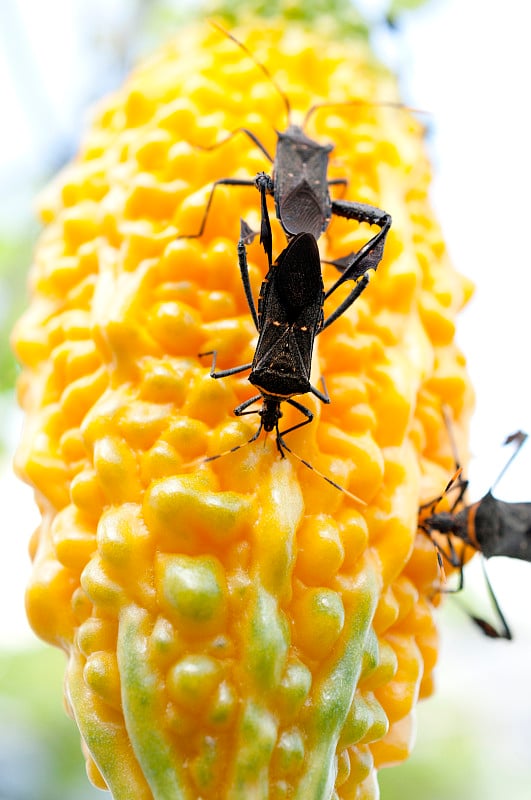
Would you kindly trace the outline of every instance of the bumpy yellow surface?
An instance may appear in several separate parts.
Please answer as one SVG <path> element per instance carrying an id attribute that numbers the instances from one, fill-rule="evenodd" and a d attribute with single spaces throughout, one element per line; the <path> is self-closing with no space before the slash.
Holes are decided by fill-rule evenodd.
<path id="1" fill-rule="evenodd" d="M 470 294 L 470 287 L 452 268 L 427 198 L 431 170 L 422 145 L 422 125 L 407 112 L 369 105 L 321 109 L 310 119 L 307 134 L 335 145 L 329 177 L 349 179 L 344 198 L 378 205 L 394 217 L 382 263 L 356 305 L 317 339 L 314 384 L 324 374 L 332 402 L 326 407 L 308 395 L 300 399 L 315 413 L 315 422 L 286 437 L 292 450 L 367 503 L 357 503 L 292 457 L 280 458 L 272 435 L 212 462 L 201 461 L 248 440 L 258 426 L 258 417 L 234 418 L 233 408 L 254 393 L 245 374 L 215 381 L 198 353 L 217 349 L 220 369 L 250 362 L 257 339 L 241 285 L 236 253 L 240 216 L 258 227 L 259 195 L 253 188 L 220 188 L 201 239 L 177 238 L 198 229 L 211 184 L 219 177 L 252 177 L 271 165 L 242 133 L 207 151 L 239 127 L 249 127 L 271 152 L 288 121 L 280 96 L 248 56 L 207 25 L 186 31 L 142 67 L 99 110 L 77 158 L 51 186 L 41 205 L 44 228 L 31 274 L 32 302 L 15 330 L 14 345 L 24 368 L 18 388 L 27 423 L 16 461 L 20 474 L 35 487 L 43 519 L 31 542 L 33 572 L 27 594 L 27 613 L 36 634 L 67 652 L 66 701 L 81 730 L 90 778 L 99 786 L 107 784 L 116 800 L 365 799 L 377 797 L 376 768 L 404 760 L 412 744 L 412 719 L 417 698 L 430 695 L 438 641 L 432 613 L 440 578 L 432 544 L 416 534 L 418 503 L 440 492 L 452 470 L 452 453 L 442 419 L 442 404 L 450 409 L 462 457 L 472 399 L 464 361 L 454 342 L 454 319 Z M 337 44 L 293 28 L 282 32 L 261 25 L 237 32 L 277 78 L 298 113 L 323 100 L 394 100 L 393 82 L 371 62 L 363 46 Z M 338 257 L 358 248 L 369 236 L 367 227 L 335 218 L 320 242 L 322 257 Z M 251 278 L 256 295 L 267 266 L 258 243 L 249 248 Z M 286 245 L 279 224 L 274 220 L 275 254 Z M 282 427 L 300 419 L 286 406 Z M 335 269 L 324 265 L 325 284 L 331 285 Z"/>

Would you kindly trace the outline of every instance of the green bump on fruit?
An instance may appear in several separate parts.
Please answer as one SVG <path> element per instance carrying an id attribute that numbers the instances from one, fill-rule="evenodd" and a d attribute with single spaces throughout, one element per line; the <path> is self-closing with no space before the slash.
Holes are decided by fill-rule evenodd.
<path id="1" fill-rule="evenodd" d="M 81 585 L 84 590 L 92 602 L 99 607 L 115 613 L 123 605 L 126 600 L 126 593 L 122 585 L 111 578 L 101 558 L 95 557 L 86 566 L 81 575 Z"/>
<path id="2" fill-rule="evenodd" d="M 167 550 L 186 549 L 196 544 L 198 536 L 220 544 L 227 544 L 242 535 L 248 525 L 250 502 L 248 498 L 232 491 L 222 492 L 209 491 L 207 485 L 198 489 L 197 480 L 172 476 L 155 482 L 146 492 L 143 504 L 143 515 L 147 525 L 154 535 L 161 537 Z"/>
<path id="3" fill-rule="evenodd" d="M 227 589 L 223 569 L 218 559 L 210 556 L 158 555 L 156 569 L 157 593 L 162 606 L 167 609 L 170 617 L 178 625 L 182 623 L 190 633 L 193 629 L 200 635 L 205 633 L 205 628 L 214 631 L 222 629 L 225 621 Z"/>
<path id="4" fill-rule="evenodd" d="M 270 691 L 279 685 L 286 661 L 289 645 L 289 629 L 279 610 L 277 600 L 261 587 L 257 593 L 255 606 L 250 620 L 249 635 L 246 646 L 248 654 L 248 666 L 251 677 L 259 690 Z"/>
<path id="5" fill-rule="evenodd" d="M 208 656 L 195 654 L 185 657 L 171 668 L 167 676 L 167 685 L 168 691 L 173 700 L 180 705 L 191 710 L 197 709 L 202 706 L 215 689 L 220 677 L 220 666 L 218 662 Z"/>
<path id="6" fill-rule="evenodd" d="M 276 757 L 276 762 L 281 773 L 290 775 L 299 770 L 303 763 L 305 753 L 304 742 L 300 732 L 296 728 L 282 733 L 279 739 L 275 755 Z"/>
<path id="7" fill-rule="evenodd" d="M 234 800 L 249 800 L 249 798 L 268 798 L 268 784 L 269 763 L 277 738 L 277 723 L 275 717 L 264 707 L 252 701 L 248 701 L 241 717 L 233 780 L 227 796 Z"/>
<path id="8" fill-rule="evenodd" d="M 387 731 L 389 724 L 387 717 L 382 707 L 371 692 L 364 694 L 357 692 L 352 703 L 340 736 L 338 747 L 343 748 L 363 742 L 369 742 L 381 738 Z"/>
<path id="9" fill-rule="evenodd" d="M 218 726 L 222 726 L 227 724 L 231 721 L 238 702 L 236 694 L 233 687 L 227 683 L 223 681 L 218 686 L 213 699 L 209 719 L 212 723 Z"/>
<path id="10" fill-rule="evenodd" d="M 286 717 L 296 716 L 309 695 L 312 684 L 312 674 L 308 667 L 299 661 L 291 661 L 287 665 L 278 690 L 280 708 Z"/>
<path id="11" fill-rule="evenodd" d="M 300 622 L 293 629 L 294 640 L 308 655 L 316 659 L 323 659 L 328 655 L 335 644 L 343 628 L 345 621 L 345 611 L 341 597 L 338 593 L 330 589 L 318 588 L 312 588 L 304 592 L 294 605 L 294 617 Z"/>

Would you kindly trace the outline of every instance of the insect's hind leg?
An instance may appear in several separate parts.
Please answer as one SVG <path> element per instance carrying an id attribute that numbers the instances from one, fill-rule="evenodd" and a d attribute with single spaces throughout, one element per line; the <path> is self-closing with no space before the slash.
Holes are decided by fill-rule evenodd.
<path id="1" fill-rule="evenodd" d="M 355 280 L 360 277 L 370 269 L 376 270 L 382 258 L 386 237 L 392 223 L 391 215 L 378 208 L 365 204 L 341 200 L 332 200 L 332 214 L 348 219 L 380 226 L 380 231 L 367 242 L 359 251 L 332 263 L 342 272 L 341 276 L 327 293 L 326 297 L 334 292 L 337 287 L 347 280 Z"/>
<path id="2" fill-rule="evenodd" d="M 369 283 L 369 276 L 366 274 L 357 282 L 355 287 L 345 299 L 325 321 L 319 333 L 320 333 L 342 315 L 355 301 L 361 294 Z M 328 291 L 327 296 L 331 293 Z"/>

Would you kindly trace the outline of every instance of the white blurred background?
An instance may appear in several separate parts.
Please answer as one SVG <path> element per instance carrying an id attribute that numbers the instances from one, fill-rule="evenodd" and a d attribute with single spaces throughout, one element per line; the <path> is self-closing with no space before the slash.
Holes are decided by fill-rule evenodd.
<path id="1" fill-rule="evenodd" d="M 484 495 L 507 456 L 501 445 L 506 435 L 520 428 L 531 432 L 531 245 L 527 238 L 531 216 L 531 120 L 528 82 L 531 77 L 528 10 L 524 0 L 507 0 L 501 5 L 473 0 L 434 0 L 405 18 L 395 33 L 380 24 L 374 37 L 378 50 L 400 72 L 405 102 L 431 112 L 430 146 L 434 167 L 433 202 L 456 267 L 476 282 L 476 295 L 459 320 L 458 337 L 478 396 L 471 438 L 470 498 Z M 36 189 L 75 151 L 88 105 L 118 84 L 138 54 L 158 39 L 165 12 L 185 4 L 106 0 L 0 0 L 0 231 L 36 230 L 31 220 L 31 199 Z M 516 640 L 510 643 L 486 640 L 451 599 L 441 615 L 442 650 L 438 670 L 438 694 L 420 707 L 418 745 L 407 769 L 430 770 L 434 780 L 415 799 L 436 800 L 440 797 L 525 800 L 531 796 L 531 565 L 502 559 L 489 561 L 489 574 Z M 9 394 L 3 393 L 0 408 L 6 446 L 0 483 L 0 505 L 3 515 L 0 567 L 0 649 L 19 648 L 36 643 L 23 614 L 23 591 L 28 572 L 27 541 L 38 519 L 30 490 L 11 476 L 10 458 L 19 435 L 20 419 Z M 531 446 L 528 442 L 495 492 L 503 500 L 531 500 Z M 466 604 L 485 616 L 490 612 L 478 563 L 466 569 Z M 358 4 L 376 21 L 385 3 L 366 0 Z M 9 287 L 0 294 L 0 313 L 9 302 Z M 384 774 L 382 797 L 392 797 Z M 462 777 L 447 778 L 458 762 Z M 155 5 L 162 6 L 156 27 L 152 12 Z M 400 770 L 392 770 L 395 788 L 400 785 Z M 414 799 L 408 783 L 408 800 Z"/>

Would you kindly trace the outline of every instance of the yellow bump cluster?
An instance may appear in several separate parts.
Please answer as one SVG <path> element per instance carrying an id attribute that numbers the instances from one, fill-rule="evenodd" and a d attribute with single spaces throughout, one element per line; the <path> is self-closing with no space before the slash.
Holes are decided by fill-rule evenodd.
<path id="1" fill-rule="evenodd" d="M 199 229 L 212 182 L 221 177 L 250 177 L 271 167 L 260 150 L 237 129 L 247 127 L 273 152 L 277 134 L 289 123 L 281 97 L 252 61 L 218 31 L 206 26 L 187 29 L 133 74 L 127 84 L 100 106 L 77 159 L 61 173 L 41 201 L 43 229 L 31 274 L 32 302 L 16 328 L 13 343 L 23 367 L 18 394 L 27 419 L 16 461 L 19 474 L 34 487 L 43 519 L 31 542 L 33 571 L 27 593 L 27 612 L 36 634 L 67 653 L 66 700 L 81 732 L 90 778 L 120 800 L 281 800 L 368 800 L 377 796 L 376 769 L 404 760 L 412 745 L 412 717 L 417 699 L 430 694 L 438 643 L 432 614 L 439 578 L 433 545 L 416 535 L 419 502 L 441 491 L 453 461 L 441 407 L 449 408 L 463 453 L 473 398 L 463 359 L 454 341 L 454 321 L 471 288 L 452 268 L 427 198 L 430 176 L 420 125 L 408 112 L 374 104 L 395 97 L 394 85 L 362 45 L 334 43 L 302 29 L 261 25 L 237 32 L 291 98 L 294 120 L 319 101 L 366 101 L 315 111 L 307 134 L 334 145 L 329 178 L 347 178 L 344 197 L 382 207 L 394 217 L 383 260 L 358 302 L 318 338 L 314 383 L 324 374 L 332 402 L 322 408 L 312 396 L 302 398 L 315 415 L 313 423 L 287 436 L 291 450 L 316 468 L 314 472 L 291 455 L 281 460 L 272 435 L 210 462 L 204 460 L 248 441 L 258 426 L 257 416 L 234 418 L 233 408 L 254 393 L 244 374 L 214 381 L 199 353 L 216 350 L 220 369 L 250 362 L 257 339 L 242 288 L 236 253 L 240 217 L 259 227 L 258 193 L 251 188 L 219 187 L 201 239 L 178 238 Z M 323 258 L 341 257 L 368 241 L 368 226 L 334 218 L 320 243 Z M 249 246 L 250 276 L 256 296 L 267 267 L 258 243 Z M 280 226 L 273 220 L 275 254 L 286 246 Z M 299 421 L 296 410 L 285 405 L 282 428 Z M 348 489 L 350 496 L 325 482 L 319 472 Z M 326 286 L 334 280 L 334 268 L 323 266 Z"/>

